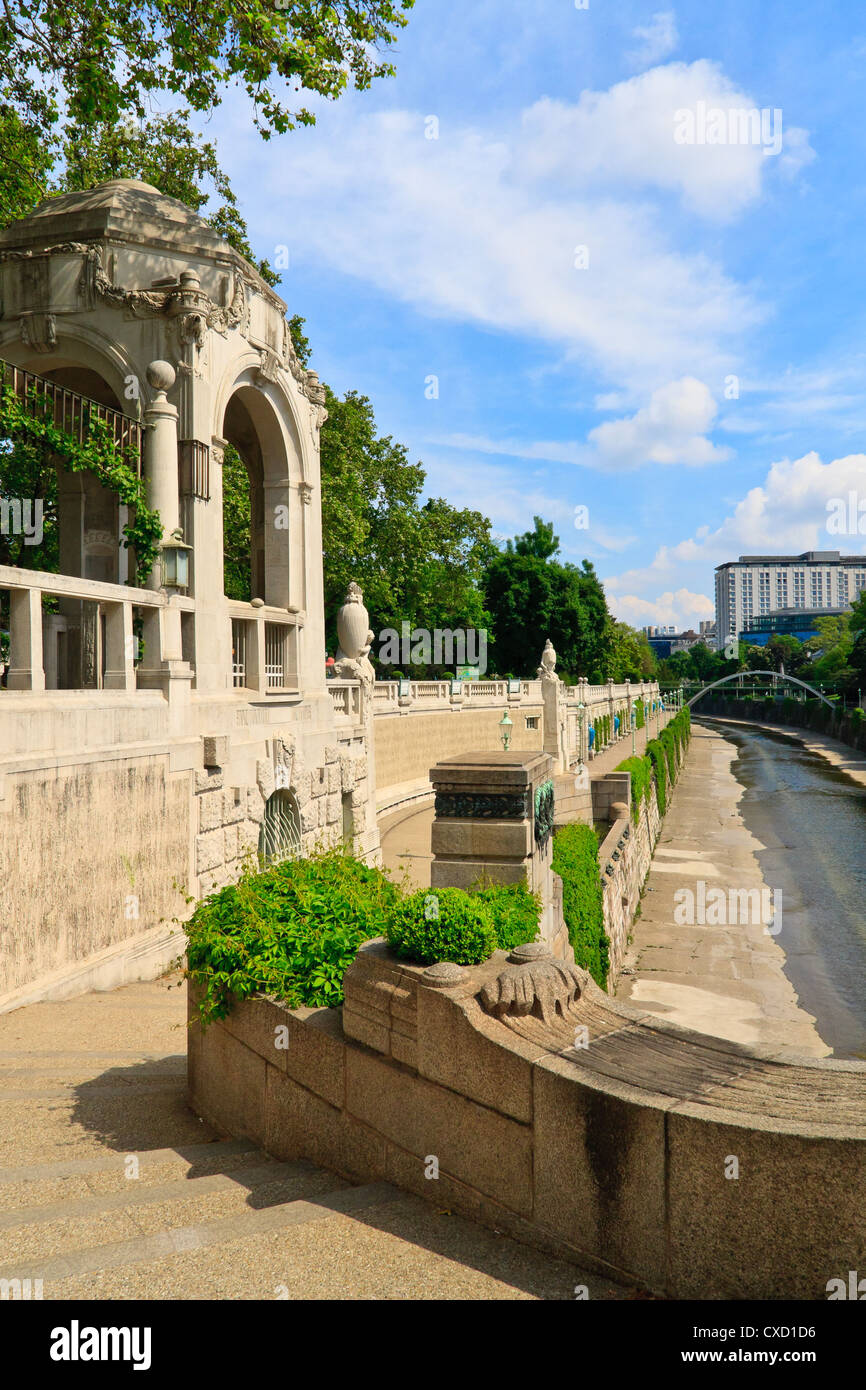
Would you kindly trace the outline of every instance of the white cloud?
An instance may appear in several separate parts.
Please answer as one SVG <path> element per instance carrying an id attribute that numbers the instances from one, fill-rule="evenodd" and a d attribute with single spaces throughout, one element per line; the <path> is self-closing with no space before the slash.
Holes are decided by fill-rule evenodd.
<path id="1" fill-rule="evenodd" d="M 751 290 L 730 279 L 714 255 L 680 249 L 670 208 L 657 209 L 645 194 L 672 191 L 710 215 L 731 216 L 758 197 L 772 162 L 752 147 L 700 149 L 678 146 L 673 139 L 674 110 L 698 99 L 747 101 L 711 63 L 659 67 L 603 92 L 585 92 L 575 104 L 542 100 L 526 110 L 518 123 L 486 129 L 442 123 L 437 141 L 424 139 L 424 114 L 403 110 L 372 113 L 352 96 L 320 112 L 315 130 L 298 132 L 278 150 L 233 130 L 226 137 L 248 185 L 263 190 L 247 214 L 260 231 L 259 246 L 288 244 L 293 264 L 325 267 L 355 277 L 427 314 L 523 335 L 552 344 L 637 398 L 686 372 L 719 381 L 733 366 L 744 336 L 766 317 Z M 574 265 L 577 246 L 588 247 L 589 268 Z"/>
<path id="2" fill-rule="evenodd" d="M 609 606 L 615 617 L 638 628 L 650 625 L 675 625 L 678 631 L 694 628 L 697 632 L 699 622 L 714 617 L 714 602 L 705 595 L 693 592 L 684 587 L 674 591 L 665 591 L 651 601 L 632 595 L 609 596 Z"/>
<path id="3" fill-rule="evenodd" d="M 643 40 L 640 47 L 630 52 L 627 56 L 629 62 L 635 67 L 645 67 L 655 64 L 675 50 L 679 42 L 679 38 L 674 11 L 662 11 L 654 14 L 647 26 L 638 26 L 632 31 L 633 37 Z"/>
<path id="4" fill-rule="evenodd" d="M 723 461 L 731 455 L 728 449 L 714 445 L 706 436 L 716 422 L 717 406 L 706 384 L 691 377 L 685 377 L 653 391 L 649 406 L 628 417 L 603 423 L 590 431 L 587 441 L 533 441 L 457 433 L 432 439 L 433 444 L 463 451 L 598 468 L 607 471 L 620 471 L 648 464 L 699 466 Z"/>
<path id="5" fill-rule="evenodd" d="M 644 622 L 678 621 L 685 612 L 680 602 L 679 617 L 666 619 L 662 615 L 674 594 L 687 592 L 689 585 L 713 588 L 713 572 L 716 566 L 745 554 L 798 554 L 810 549 L 837 550 L 846 553 L 866 553 L 866 515 L 863 519 L 864 534 L 839 535 L 827 531 L 828 501 L 842 498 L 848 511 L 849 493 L 866 502 L 866 454 L 852 454 L 824 464 L 814 451 L 798 459 L 778 461 L 771 466 L 762 484 L 750 489 L 715 530 L 701 525 L 694 536 L 659 548 L 649 565 L 605 578 L 604 585 L 617 612 L 623 604 L 629 613 L 645 613 Z M 693 616 L 708 617 L 712 614 L 695 612 Z"/>
<path id="6" fill-rule="evenodd" d="M 681 464 L 696 466 L 723 461 L 729 456 L 729 450 L 713 445 L 706 435 L 713 425 L 717 412 L 716 403 L 706 384 L 693 377 L 684 377 L 652 392 L 649 406 L 628 417 L 603 423 L 590 431 L 589 440 L 597 451 L 599 463 L 606 468 L 624 469 L 637 467 L 647 462 L 666 465 Z"/>
<path id="7" fill-rule="evenodd" d="M 758 199 L 777 162 L 789 176 L 814 157 L 806 131 L 783 124 L 781 159 L 765 157 L 761 143 L 679 144 L 675 138 L 681 112 L 739 111 L 756 109 L 752 97 L 735 86 L 716 63 L 702 59 L 689 64 L 678 62 L 654 68 L 600 92 L 584 91 L 576 104 L 543 98 L 523 113 L 524 154 L 529 172 L 536 177 L 558 177 L 566 188 L 630 184 L 633 188 L 660 188 L 680 194 L 688 208 L 712 220 L 729 221 Z"/>

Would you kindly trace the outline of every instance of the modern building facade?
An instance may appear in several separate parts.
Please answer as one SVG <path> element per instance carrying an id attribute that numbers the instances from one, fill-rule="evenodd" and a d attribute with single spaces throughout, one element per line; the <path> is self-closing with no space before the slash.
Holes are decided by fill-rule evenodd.
<path id="1" fill-rule="evenodd" d="M 753 630 L 754 620 L 784 609 L 818 610 L 828 614 L 835 608 L 846 609 L 866 586 L 866 556 L 842 556 L 839 551 L 808 551 L 798 555 L 746 555 L 717 567 L 715 573 L 716 643 L 723 646 L 730 637 L 736 638 L 740 632 Z"/>
<path id="2" fill-rule="evenodd" d="M 740 641 L 756 646 L 764 646 L 774 634 L 793 636 L 802 642 L 819 635 L 816 619 L 841 616 L 848 611 L 847 606 L 818 609 L 797 609 L 793 608 L 781 609 L 752 619 L 750 626 L 739 633 Z"/>

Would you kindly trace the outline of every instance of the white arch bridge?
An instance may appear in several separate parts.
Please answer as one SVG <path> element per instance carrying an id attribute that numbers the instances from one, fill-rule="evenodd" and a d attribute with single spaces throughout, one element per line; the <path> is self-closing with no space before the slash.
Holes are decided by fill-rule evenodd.
<path id="1" fill-rule="evenodd" d="M 733 681 L 742 682 L 745 677 L 768 676 L 772 677 L 776 686 L 783 683 L 789 683 L 799 686 L 820 699 L 833 710 L 833 703 L 817 689 L 804 681 L 783 672 L 768 670 L 756 670 L 754 671 L 733 673 L 702 687 L 698 692 L 687 701 L 687 707 L 694 705 L 704 694 L 713 689 Z"/>

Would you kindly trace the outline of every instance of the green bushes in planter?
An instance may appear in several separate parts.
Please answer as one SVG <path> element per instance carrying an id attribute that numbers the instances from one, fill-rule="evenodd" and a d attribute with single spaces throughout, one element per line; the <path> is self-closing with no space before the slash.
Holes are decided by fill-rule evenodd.
<path id="1" fill-rule="evenodd" d="M 556 831 L 553 838 L 552 869 L 561 877 L 563 884 L 563 914 L 577 964 L 587 970 L 602 988 L 606 988 L 609 965 L 608 941 L 604 927 L 602 887 L 598 862 L 598 839 L 591 825 L 570 824 Z"/>
<path id="2" fill-rule="evenodd" d="M 541 911 L 540 896 L 531 892 L 525 881 L 512 885 L 490 884 L 473 893 L 474 898 L 486 905 L 495 929 L 498 949 L 511 950 L 515 947 L 535 940 L 538 934 Z"/>
<path id="3" fill-rule="evenodd" d="M 645 724 L 645 705 L 642 698 L 638 697 L 634 703 L 635 715 L 635 726 L 637 730 L 644 728 Z"/>
<path id="4" fill-rule="evenodd" d="M 432 893 L 428 890 L 420 890 L 404 900 L 388 919 L 385 931 L 391 949 L 399 956 L 421 964 L 449 961 L 464 965 L 478 963 L 488 958 L 497 947 L 496 933 L 486 904 L 459 889 L 445 888 Z"/>
<path id="5" fill-rule="evenodd" d="M 487 959 L 497 949 L 510 949 L 536 938 L 540 919 L 540 900 L 522 883 L 514 885 L 489 885 L 472 894 L 456 888 L 423 889 L 406 898 L 389 916 L 385 933 L 394 954 L 421 964 L 449 961 L 462 965 L 475 964 Z"/>
<path id="6" fill-rule="evenodd" d="M 271 993 L 292 1007 L 332 1005 L 342 1002 L 342 978 L 362 942 L 385 933 L 387 918 L 400 899 L 400 891 L 383 872 L 358 861 L 339 849 L 301 859 L 294 859 L 244 874 L 240 880 L 198 903 L 187 926 L 187 975 L 205 989 L 199 1008 L 202 1022 L 227 1016 L 233 1001 L 258 992 Z"/>

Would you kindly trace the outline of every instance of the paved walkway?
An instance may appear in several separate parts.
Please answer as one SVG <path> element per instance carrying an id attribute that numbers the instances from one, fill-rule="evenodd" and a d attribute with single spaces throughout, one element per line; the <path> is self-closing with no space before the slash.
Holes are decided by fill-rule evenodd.
<path id="1" fill-rule="evenodd" d="M 399 879 L 405 874 L 412 889 L 417 889 L 430 887 L 431 841 L 431 830 L 433 822 L 433 808 L 431 803 L 420 808 L 383 817 L 379 824 L 384 865 Z M 615 770 L 620 763 L 632 755 L 632 739 L 630 734 L 611 745 L 594 758 L 589 765 L 591 776 L 598 777 Z M 643 755 L 648 739 L 656 737 L 659 721 L 662 728 L 673 716 L 672 711 L 651 718 L 649 727 L 635 732 L 634 745 L 636 754 Z"/>
<path id="2" fill-rule="evenodd" d="M 278 1163 L 245 1140 L 226 1140 L 202 1123 L 186 1105 L 185 990 L 177 976 L 57 1003 L 37 1004 L 0 1017 L 0 1279 L 42 1278 L 44 1299 L 252 1299 L 573 1300 L 576 1284 L 587 1285 L 591 1299 L 623 1299 L 633 1294 L 382 1183 L 355 1186 L 308 1162 Z"/>
<path id="3" fill-rule="evenodd" d="M 814 1018 L 799 1006 L 797 995 L 784 972 L 785 951 L 764 928 L 772 922 L 772 911 L 762 921 L 730 922 L 731 912 L 726 909 L 727 925 L 679 925 L 674 920 L 676 890 L 687 889 L 693 894 L 697 918 L 698 883 L 728 891 L 765 888 L 756 853 L 762 846 L 744 825 L 737 806 L 743 790 L 731 769 L 737 748 L 717 732 L 694 724 L 689 753 L 661 830 L 642 903 L 642 914 L 633 929 L 634 940 L 618 984 L 617 996 L 684 1026 L 728 1040 L 775 1050 L 781 1055 L 826 1056 L 831 1052 L 816 1031 Z M 752 918 L 749 911 L 737 910 L 738 918 Z"/>

